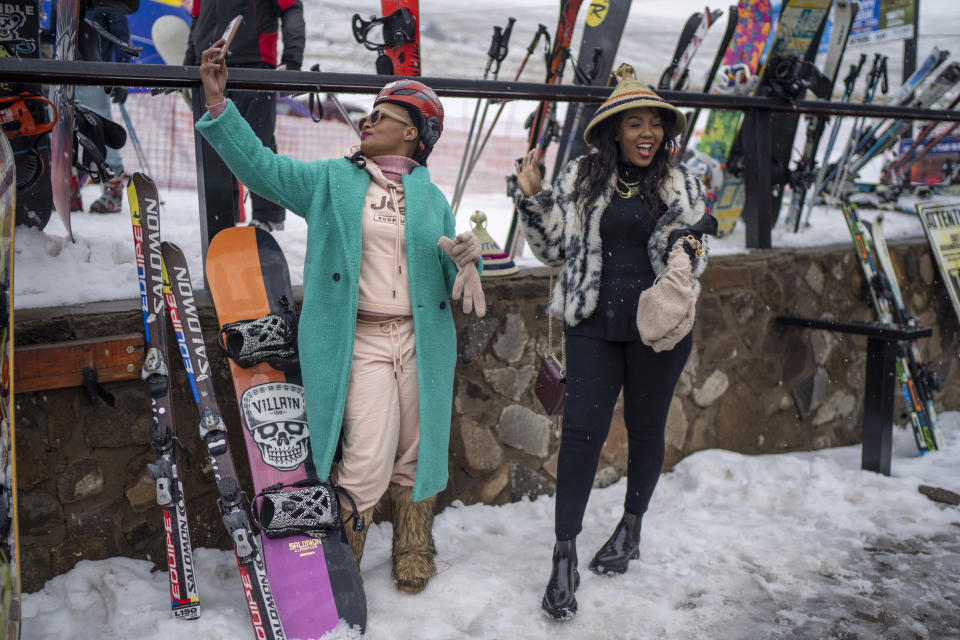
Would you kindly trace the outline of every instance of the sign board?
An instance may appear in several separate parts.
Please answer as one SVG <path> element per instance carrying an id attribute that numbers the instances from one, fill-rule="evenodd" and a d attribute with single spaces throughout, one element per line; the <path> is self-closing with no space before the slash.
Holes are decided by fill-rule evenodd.
<path id="1" fill-rule="evenodd" d="M 914 10 L 914 0 L 858 0 L 860 7 L 849 36 L 848 47 L 854 47 L 913 38 L 914 24 L 916 17 Z M 818 52 L 825 53 L 828 47 L 833 24 L 833 12 L 832 10 Z"/>
<path id="2" fill-rule="evenodd" d="M 923 202 L 916 205 L 917 210 L 956 315 L 960 320 L 960 202 L 952 203 L 943 203 Z"/>

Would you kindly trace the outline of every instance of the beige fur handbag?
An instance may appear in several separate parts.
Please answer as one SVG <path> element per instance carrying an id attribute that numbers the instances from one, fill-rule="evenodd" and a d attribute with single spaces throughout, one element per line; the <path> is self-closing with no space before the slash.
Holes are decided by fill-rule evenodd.
<path id="1" fill-rule="evenodd" d="M 666 270 L 657 278 L 652 286 L 641 293 L 638 304 L 636 319 L 642 342 L 658 352 L 671 349 L 685 336 L 689 333 L 693 326 L 698 292 L 691 268 L 691 260 L 684 246 L 688 242 L 694 247 L 697 255 L 702 255 L 702 246 L 694 236 L 688 234 L 673 245 L 668 258 Z"/>

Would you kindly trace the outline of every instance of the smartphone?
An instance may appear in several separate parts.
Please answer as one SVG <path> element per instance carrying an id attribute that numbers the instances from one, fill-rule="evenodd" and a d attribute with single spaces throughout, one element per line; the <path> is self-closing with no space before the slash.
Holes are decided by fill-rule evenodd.
<path id="1" fill-rule="evenodd" d="M 238 15 L 232 19 L 225 29 L 222 36 L 225 41 L 223 46 L 221 55 L 217 61 L 220 62 L 225 58 L 229 50 L 231 43 L 237 32 L 239 26 L 244 16 Z"/>

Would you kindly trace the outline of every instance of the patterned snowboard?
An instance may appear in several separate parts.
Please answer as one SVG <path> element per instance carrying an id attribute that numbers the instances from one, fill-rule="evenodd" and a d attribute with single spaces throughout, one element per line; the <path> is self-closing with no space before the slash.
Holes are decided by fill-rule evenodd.
<path id="1" fill-rule="evenodd" d="M 775 35 L 766 59 L 768 61 L 777 56 L 795 56 L 801 59 L 811 59 L 816 54 L 823 31 L 825 22 L 833 0 L 789 0 L 782 11 Z M 730 233 L 741 216 L 745 203 L 745 185 L 743 179 L 725 170 L 724 175 L 713 212 L 718 221 L 718 236 L 722 237 Z M 792 123 L 792 129 L 789 122 L 774 119 L 773 129 L 775 133 L 781 130 L 790 130 L 788 145 L 792 145 L 796 126 L 796 119 Z M 757 91 L 762 91 L 765 85 L 764 68 L 760 74 L 760 85 Z M 734 130 L 734 139 L 728 152 L 733 148 L 737 132 Z M 726 161 L 730 162 L 729 154 Z"/>
<path id="2" fill-rule="evenodd" d="M 0 401 L 0 640 L 14 640 L 20 637 L 20 593 L 15 463 L 13 345 L 13 284 L 15 206 L 16 184 L 12 149 L 5 135 L 0 134 L 0 315 L 0 390 L 2 394 Z"/>
<path id="3" fill-rule="evenodd" d="M 738 4 L 738 21 L 734 34 L 722 59 L 722 65 L 745 65 L 753 76 L 757 75 L 770 32 L 772 19 L 770 0 L 740 0 Z M 742 113 L 734 110 L 712 110 L 709 115 L 697 149 L 721 163 L 725 163 L 736 138 Z M 712 208 L 716 195 L 713 187 L 707 189 L 707 198 L 708 208 Z M 733 93 L 748 92 L 748 87 Z M 715 87 L 713 93 L 720 93 Z M 721 84 L 715 81 L 714 86 Z"/>
<path id="4" fill-rule="evenodd" d="M 74 85 L 54 85 L 52 89 L 53 101 L 59 116 L 51 140 L 51 179 L 54 205 L 67 233 L 67 240 L 73 241 L 71 222 L 71 177 L 73 161 L 74 115 Z M 79 0 L 55 0 L 57 4 L 57 18 L 55 60 L 72 61 L 76 59 L 78 36 L 78 25 L 81 11 Z"/>
<path id="5" fill-rule="evenodd" d="M 321 540 L 300 536 L 272 539 L 262 535 L 261 542 L 268 576 L 286 635 L 291 638 L 315 638 L 335 627 L 341 618 L 351 625 L 364 629 L 366 622 L 366 600 L 361 579 L 345 537 L 329 536 Z M 291 484 L 314 476 L 303 390 L 299 369 L 281 371 L 264 362 L 244 369 L 231 359 L 230 366 L 239 406 L 255 493 L 278 483 Z M 252 227 L 232 227 L 219 232 L 210 243 L 206 259 L 206 275 L 221 327 L 228 323 L 260 318 L 271 313 L 283 315 L 295 312 L 287 264 L 279 246 L 269 233 Z"/>

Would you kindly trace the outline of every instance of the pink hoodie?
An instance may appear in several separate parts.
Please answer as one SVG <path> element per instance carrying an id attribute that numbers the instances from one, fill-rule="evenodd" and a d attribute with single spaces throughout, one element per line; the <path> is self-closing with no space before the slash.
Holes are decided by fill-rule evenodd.
<path id="1" fill-rule="evenodd" d="M 365 197 L 362 218 L 362 255 L 359 282 L 358 310 L 369 313 L 412 316 L 404 237 L 405 201 L 401 177 L 419 165 L 411 159 L 403 156 L 380 156 L 372 159 L 367 158 L 366 169 L 372 178 Z"/>

